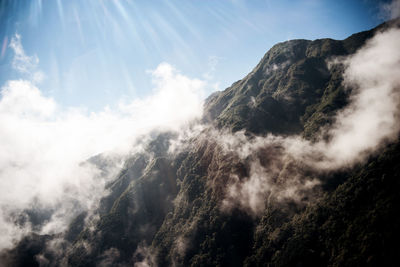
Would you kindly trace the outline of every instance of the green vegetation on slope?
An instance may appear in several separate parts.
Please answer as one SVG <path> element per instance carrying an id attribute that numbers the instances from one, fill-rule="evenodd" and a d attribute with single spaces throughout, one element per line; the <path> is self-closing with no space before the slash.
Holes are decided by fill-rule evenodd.
<path id="1" fill-rule="evenodd" d="M 72 266 L 96 266 L 106 262 L 110 265 L 130 265 L 147 257 L 143 251 L 150 251 L 151 260 L 161 266 L 397 266 L 400 245 L 395 244 L 399 237 L 399 224 L 400 195 L 396 192 L 400 182 L 400 144 L 393 144 L 380 154 L 370 158 L 367 164 L 361 164 L 353 169 L 332 173 L 319 177 L 322 183 L 319 193 L 323 196 L 303 206 L 289 201 L 281 203 L 270 201 L 260 218 L 238 208 L 234 208 L 228 212 L 221 208 L 231 174 L 241 177 L 249 177 L 250 159 L 242 159 L 233 153 L 223 153 L 220 147 L 211 140 L 194 137 L 188 149 L 173 155 L 167 153 L 171 135 L 161 133 L 147 146 L 147 152 L 132 156 L 116 179 L 108 185 L 110 194 L 102 200 L 98 219 L 85 225 L 86 213 L 81 214 L 72 223 L 65 238 L 72 244 L 60 255 L 54 255 L 46 246 L 46 241 L 56 237 L 33 235 L 24 239 L 4 257 L 15 266 L 38 265 L 36 255 L 45 255 L 57 265 L 63 263 Z M 373 30 L 356 34 L 342 41 L 326 39 L 312 41 L 304 40 L 294 40 L 278 44 L 271 48 L 252 72 L 222 92 L 215 93 L 206 100 L 204 120 L 216 127 L 233 131 L 244 130 L 249 134 L 300 134 L 312 141 L 321 127 L 329 127 L 334 113 L 347 104 L 348 91 L 342 85 L 343 67 L 339 65 L 327 66 L 327 62 L 338 56 L 344 56 L 354 53 L 375 31 L 388 26 L 384 24 Z"/>

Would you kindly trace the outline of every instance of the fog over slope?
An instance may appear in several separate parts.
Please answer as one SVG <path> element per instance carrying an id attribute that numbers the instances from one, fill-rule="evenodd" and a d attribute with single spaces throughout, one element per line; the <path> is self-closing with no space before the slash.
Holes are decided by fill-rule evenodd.
<path id="1" fill-rule="evenodd" d="M 326 59 L 326 69 L 343 68 L 342 84 L 348 95 L 346 106 L 335 113 L 330 122 L 320 128 L 313 140 L 305 138 L 301 133 L 257 135 L 244 130 L 234 131 L 219 127 L 212 121 L 208 123 L 201 122 L 204 89 L 208 86 L 205 81 L 187 78 L 165 62 L 152 71 L 155 85 L 154 94 L 148 98 L 121 104 L 117 111 L 106 107 L 102 112 L 88 113 L 79 109 L 61 109 L 54 100 L 43 95 L 40 91 L 40 76 L 35 65 L 37 58 L 26 56 L 20 43 L 21 37 L 16 35 L 12 43 L 15 54 L 15 67 L 30 79 L 11 81 L 3 87 L 0 103 L 0 152 L 0 230 L 1 236 L 0 249 L 12 248 L 24 235 L 34 232 L 41 235 L 58 234 L 54 239 L 62 238 L 72 220 L 85 211 L 90 214 L 84 222 L 87 229 L 96 228 L 94 221 L 100 220 L 99 226 L 106 225 L 98 211 L 100 200 L 113 190 L 106 186 L 114 181 L 131 161 L 136 163 L 143 156 L 146 168 L 140 174 L 137 182 L 125 187 L 133 190 L 139 200 L 147 198 L 145 194 L 134 190 L 137 184 L 148 181 L 158 181 L 159 176 L 169 176 L 171 172 L 180 173 L 174 169 L 181 162 L 189 161 L 191 154 L 204 156 L 199 158 L 207 162 L 209 154 L 201 150 L 210 150 L 216 166 L 211 165 L 197 171 L 227 177 L 221 193 L 223 198 L 218 209 L 228 216 L 235 216 L 238 208 L 255 219 L 261 217 L 270 203 L 292 201 L 302 207 L 320 197 L 320 176 L 341 170 L 348 170 L 366 160 L 388 144 L 397 141 L 399 132 L 400 76 L 400 30 L 395 21 L 393 27 L 383 27 L 359 49 L 353 54 L 345 56 L 333 56 Z M 178 266 L 183 262 L 190 247 L 190 236 L 175 236 L 171 254 L 176 256 Z M 143 242 L 132 256 L 139 267 L 155 264 L 154 252 Z M 179 213 L 179 203 L 191 202 L 185 198 L 188 194 L 180 192 L 179 184 L 185 182 L 181 176 L 177 187 L 162 182 L 160 192 L 169 186 L 177 191 L 170 195 L 175 211 Z M 111 248 L 96 256 L 97 261 L 105 265 L 113 264 L 124 253 L 115 248 Z M 72 251 L 76 252 L 82 244 L 88 247 L 87 254 L 94 253 L 89 240 L 95 240 L 89 229 L 78 242 L 74 243 Z M 124 198 L 120 196 L 111 207 L 112 213 L 123 205 Z M 158 144 L 159 132 L 168 132 L 166 139 L 167 150 L 161 140 Z M 210 180 L 205 184 L 211 188 L 221 186 L 221 180 Z M 266 75 L 273 75 L 280 68 L 275 65 L 266 69 Z M 152 225 L 143 224 L 142 233 L 155 232 L 159 229 L 149 231 Z M 229 168 L 230 160 L 244 168 Z M 200 227 L 194 219 L 190 228 L 195 229 Z M 249 97 L 248 108 L 253 109 L 253 99 Z M 134 215 L 144 207 L 129 211 Z M 291 63 L 285 64 L 281 68 L 289 68 Z M 50 261 L 40 254 L 44 262 Z M 99 236 L 108 234 L 99 231 Z M 199 191 L 201 187 L 192 190 Z"/>
<path id="2" fill-rule="evenodd" d="M 207 85 L 205 81 L 189 78 L 181 74 L 169 64 L 163 62 L 153 71 L 148 74 L 153 76 L 154 88 L 153 94 L 145 98 L 131 101 L 122 99 L 117 109 L 106 107 L 100 112 L 89 112 L 79 107 L 66 109 L 59 106 L 54 99 L 46 96 L 39 90 L 40 84 L 38 77 L 43 75 L 37 67 L 38 60 L 36 56 L 31 57 L 26 55 L 21 44 L 21 37 L 17 33 L 9 45 L 15 52 L 13 67 L 18 70 L 25 79 L 9 81 L 2 89 L 0 103 L 1 139 L 0 166 L 1 170 L 0 175 L 0 232 L 2 236 L 0 243 L 2 249 L 11 246 L 14 239 L 18 240 L 24 233 L 29 233 L 32 229 L 25 210 L 33 209 L 40 213 L 47 214 L 42 226 L 35 230 L 41 233 L 51 233 L 63 231 L 74 216 L 81 211 L 94 209 L 105 192 L 104 184 L 114 177 L 121 167 L 125 157 L 141 148 L 137 138 L 146 139 L 151 130 L 176 130 L 191 120 L 201 116 L 203 95 Z M 93 164 L 85 163 L 90 157 L 95 156 L 101 152 L 107 158 L 107 173 Z"/>
<path id="3" fill-rule="evenodd" d="M 286 171 L 281 170 L 290 162 L 299 162 L 317 171 L 327 171 L 350 167 L 360 162 L 386 144 L 397 140 L 400 128 L 399 114 L 400 94 L 400 52 L 398 48 L 400 41 L 400 29 L 389 29 L 376 35 L 362 48 L 355 54 L 346 58 L 334 59 L 328 64 L 343 64 L 345 68 L 343 84 L 352 89 L 348 105 L 337 113 L 333 119 L 334 123 L 322 130 L 317 141 L 313 142 L 308 141 L 299 136 L 284 137 L 271 135 L 265 138 L 257 137 L 249 139 L 241 132 L 231 135 L 225 135 L 215 134 L 218 141 L 226 149 L 238 153 L 239 157 L 243 159 L 250 157 L 263 149 L 268 149 L 268 153 L 272 153 L 268 163 L 260 164 L 256 156 L 250 170 L 250 176 L 248 180 L 240 182 L 234 177 L 234 182 L 230 186 L 230 198 L 243 204 L 254 212 L 261 211 L 265 208 L 263 204 L 266 195 L 273 193 L 278 194 L 278 198 L 301 198 L 301 196 L 296 196 L 296 192 L 308 189 L 319 183 L 315 179 L 303 181 L 300 167 Z M 283 175 L 284 184 L 275 189 L 272 179 Z"/>

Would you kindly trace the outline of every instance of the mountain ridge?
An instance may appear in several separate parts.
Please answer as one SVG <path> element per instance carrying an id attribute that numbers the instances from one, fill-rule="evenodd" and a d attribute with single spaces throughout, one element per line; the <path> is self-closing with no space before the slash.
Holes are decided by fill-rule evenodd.
<path id="1" fill-rule="evenodd" d="M 316 104 L 321 101 L 321 97 L 331 98 L 337 105 L 336 110 L 344 106 L 346 98 L 343 90 L 333 92 L 326 96 L 321 95 L 321 91 L 328 86 L 335 88 L 341 87 L 343 67 L 329 71 L 326 67 L 326 61 L 341 56 L 352 54 L 377 32 L 399 24 L 398 20 L 393 20 L 377 26 L 372 30 L 356 33 L 343 40 L 336 40 L 328 38 L 318 39 L 312 41 L 303 39 L 290 40 L 276 44 L 266 53 L 254 69 L 241 80 L 237 81 L 223 91 L 214 93 L 206 100 L 204 121 L 214 121 L 217 127 L 229 127 L 234 131 L 243 129 L 255 134 L 273 133 L 278 134 L 288 134 L 299 133 L 305 128 L 306 132 L 305 137 L 310 137 L 310 131 L 307 126 L 311 127 L 313 132 L 317 132 L 313 124 L 307 125 L 307 118 Z M 276 112 L 262 115 L 268 119 L 257 117 L 246 105 L 252 102 L 263 111 L 263 107 Z M 295 69 L 301 67 L 295 64 L 300 60 L 309 60 L 308 73 L 303 69 Z M 321 121 L 331 117 L 333 109 L 329 114 L 322 112 L 313 116 L 322 116 Z M 316 85 L 314 81 L 308 82 L 313 77 L 305 77 L 308 75 L 320 78 Z M 240 116 L 236 119 L 234 115 L 248 112 L 248 117 Z M 269 81 L 271 71 L 279 72 Z M 282 92 L 270 91 L 280 87 L 284 87 Z M 305 91 L 297 95 L 290 95 L 293 91 Z M 286 123 L 282 128 L 274 127 L 274 125 Z M 262 121 L 264 125 L 256 124 L 255 120 Z M 246 125 L 237 121 L 246 122 L 250 120 Z M 300 76 L 300 79 L 296 79 L 296 75 Z M 294 123 L 294 127 L 287 126 Z M 307 81 L 304 85 L 298 81 L 302 82 Z M 290 108 L 291 104 L 297 107 Z M 321 110 L 326 107 L 317 107 Z M 256 85 L 252 80 L 258 81 Z M 323 76 L 331 76 L 331 79 Z M 298 103 L 294 102 L 294 98 Z"/>
<path id="2" fill-rule="evenodd" d="M 56 254 L 48 245 L 59 236 L 42 236 L 35 234 L 27 237 L 2 256 L 4 262 L 17 266 L 60 266 L 122 266 L 136 264 L 151 266 L 376 266 L 381 263 L 396 266 L 399 249 L 395 242 L 400 235 L 395 214 L 400 210 L 394 188 L 398 188 L 400 172 L 397 165 L 400 153 L 398 141 L 386 147 L 381 154 L 373 154 L 368 159 L 352 168 L 331 172 L 313 172 L 291 158 L 282 163 L 278 157 L 282 152 L 274 143 L 244 155 L 226 149 L 218 140 L 243 133 L 249 142 L 259 136 L 277 135 L 282 136 L 300 135 L 308 140 L 315 141 L 321 128 L 330 126 L 336 112 L 347 105 L 350 92 L 343 84 L 344 67 L 339 64 L 328 67 L 327 63 L 334 57 L 348 56 L 354 53 L 378 32 L 398 24 L 396 20 L 381 25 L 369 31 L 354 34 L 342 41 L 333 39 L 293 40 L 277 44 L 270 49 L 248 75 L 223 91 L 212 94 L 205 102 L 203 121 L 212 124 L 211 128 L 204 128 L 187 141 L 188 147 L 174 154 L 170 153 L 171 141 L 176 137 L 170 133 L 161 133 L 145 145 L 145 152 L 135 154 L 127 160 L 123 169 L 108 186 L 110 193 L 101 200 L 101 208 L 97 211 L 98 219 L 91 220 L 84 212 L 71 223 L 66 241 Z M 224 206 L 230 195 L 229 189 L 232 182 L 245 183 L 251 175 L 253 165 L 258 162 L 261 168 L 278 168 L 277 177 L 270 178 L 278 189 L 286 184 L 284 180 L 293 170 L 304 173 L 301 182 L 311 181 L 317 175 L 320 185 L 305 189 L 300 201 L 289 198 L 280 201 L 271 194 L 262 197 L 265 205 L 259 215 L 235 205 Z M 381 237 L 386 243 L 381 248 L 374 245 Z M 383 223 L 392 219 L 390 224 Z"/>

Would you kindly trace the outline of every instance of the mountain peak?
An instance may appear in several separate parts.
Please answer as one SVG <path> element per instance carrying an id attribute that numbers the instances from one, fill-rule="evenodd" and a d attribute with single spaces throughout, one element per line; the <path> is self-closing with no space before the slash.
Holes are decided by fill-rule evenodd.
<path id="1" fill-rule="evenodd" d="M 345 105 L 346 93 L 341 85 L 343 68 L 339 66 L 328 68 L 328 62 L 335 58 L 352 54 L 377 32 L 383 30 L 392 25 L 398 25 L 399 19 L 382 24 L 371 30 L 354 34 L 343 40 L 336 40 L 328 38 L 313 40 L 296 39 L 279 43 L 273 46 L 264 56 L 253 70 L 241 80 L 236 82 L 222 92 L 217 92 L 208 98 L 205 104 L 204 120 L 214 123 L 217 127 L 229 129 L 233 131 L 244 130 L 249 133 L 260 134 L 272 133 L 277 134 L 297 134 L 304 131 L 308 137 L 310 131 L 308 127 L 314 130 L 329 122 L 329 117 L 337 110 Z"/>

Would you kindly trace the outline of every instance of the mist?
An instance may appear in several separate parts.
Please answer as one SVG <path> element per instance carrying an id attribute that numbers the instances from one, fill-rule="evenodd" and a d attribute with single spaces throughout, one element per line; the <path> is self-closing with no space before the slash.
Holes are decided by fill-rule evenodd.
<path id="1" fill-rule="evenodd" d="M 116 108 L 104 107 L 100 112 L 90 112 L 78 107 L 62 107 L 52 98 L 43 94 L 39 87 L 45 76 L 38 67 L 38 57 L 26 55 L 21 44 L 21 36 L 16 34 L 10 45 L 15 54 L 13 66 L 21 75 L 21 80 L 10 80 L 2 87 L 0 103 L 0 137 L 2 141 L 0 153 L 0 230 L 1 235 L 0 250 L 11 247 L 24 236 L 33 232 L 40 234 L 56 234 L 65 232 L 72 219 L 82 212 L 94 213 L 98 207 L 100 199 L 107 194 L 106 184 L 114 179 L 123 166 L 126 159 L 138 152 L 142 153 L 152 131 L 172 131 L 178 133 L 175 138 L 169 140 L 169 154 L 172 158 L 202 142 L 213 142 L 227 157 L 231 156 L 248 166 L 248 175 L 230 172 L 220 210 L 228 213 L 237 207 L 255 217 L 261 216 L 266 206 L 272 203 L 294 202 L 300 205 L 305 205 L 319 196 L 320 176 L 328 173 L 350 168 L 378 152 L 380 148 L 397 140 L 400 129 L 399 117 L 400 91 L 400 29 L 392 28 L 379 32 L 354 54 L 345 58 L 333 58 L 327 63 L 331 68 L 335 63 L 345 66 L 343 85 L 350 91 L 349 104 L 335 114 L 332 124 L 320 130 L 317 140 L 309 141 L 298 135 L 284 136 L 277 135 L 255 136 L 241 131 L 233 133 L 199 123 L 197 119 L 202 117 L 204 93 L 209 85 L 205 80 L 189 78 L 167 63 L 162 63 L 148 73 L 152 78 L 154 88 L 151 95 L 140 99 L 122 99 Z M 145 257 L 137 266 L 147 266 L 154 260 L 149 248 L 140 246 L 136 252 Z M 104 255 L 103 264 L 108 264 L 119 257 L 118 250 L 110 250 Z M 102 166 L 96 165 L 89 159 L 100 154 L 106 164 Z M 32 222 L 28 211 L 32 211 L 41 217 L 40 222 Z M 177 245 L 177 251 L 184 250 L 184 245 Z M 269 71 L 275 71 L 279 68 L 274 65 Z"/>
<path id="2" fill-rule="evenodd" d="M 204 136 L 208 141 L 212 135 L 214 141 L 225 151 L 226 155 L 234 155 L 250 166 L 248 177 L 243 177 L 233 172 L 226 191 L 226 195 L 221 207 L 223 211 L 229 211 L 236 207 L 241 208 L 253 216 L 260 216 L 268 203 L 273 202 L 291 201 L 304 205 L 318 196 L 318 187 L 321 183 L 318 177 L 328 173 L 352 168 L 355 164 L 364 162 L 368 157 L 377 153 L 386 145 L 397 140 L 400 129 L 399 117 L 400 93 L 400 30 L 396 28 L 391 28 L 383 32 L 379 32 L 354 54 L 345 58 L 332 58 L 327 64 L 332 67 L 332 64 L 342 64 L 345 68 L 343 84 L 350 92 L 348 106 L 337 112 L 333 119 L 333 123 L 321 129 L 316 141 L 309 141 L 298 135 L 285 136 L 269 135 L 265 137 L 248 135 L 243 131 L 232 134 L 226 131 L 211 130 Z"/>
<path id="3" fill-rule="evenodd" d="M 152 79 L 154 87 L 150 95 L 140 99 L 122 99 L 116 108 L 104 107 L 100 112 L 89 112 L 79 107 L 63 107 L 54 99 L 43 94 L 40 89 L 40 81 L 44 76 L 38 67 L 38 57 L 26 55 L 21 43 L 21 36 L 16 33 L 10 45 L 14 52 L 13 66 L 20 74 L 22 79 L 9 81 L 1 88 L 0 111 L 0 151 L 0 231 L 1 235 L 0 250 L 9 247 L 24 235 L 34 230 L 42 234 L 52 234 L 64 231 L 73 217 L 83 211 L 93 211 L 101 198 L 106 194 L 105 184 L 114 178 L 128 156 L 140 150 L 146 135 L 152 131 L 176 131 L 192 120 L 202 115 L 202 103 L 207 85 L 205 81 L 186 77 L 168 63 L 162 63 L 153 70 L 148 72 Z M 26 214 L 27 210 L 48 214 L 38 227 L 32 226 Z M 108 162 L 106 167 L 90 163 L 89 159 L 100 154 Z"/>

